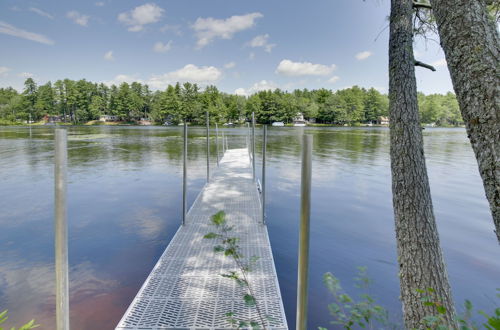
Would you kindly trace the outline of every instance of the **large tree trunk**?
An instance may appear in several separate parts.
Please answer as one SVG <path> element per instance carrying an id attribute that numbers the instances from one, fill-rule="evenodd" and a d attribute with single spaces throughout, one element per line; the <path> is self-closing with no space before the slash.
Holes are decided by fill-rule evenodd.
<path id="1" fill-rule="evenodd" d="M 495 225 L 497 237 L 500 243 L 500 63 L 500 38 L 494 22 L 489 19 L 485 2 L 481 0 L 431 0 L 435 17 L 437 22 L 441 43 L 446 57 L 454 88 L 471 143 L 478 163 L 481 176 Z"/>
<path id="2" fill-rule="evenodd" d="M 450 327 L 454 325 L 454 307 L 446 270 L 440 246 L 433 209 L 424 155 L 422 134 L 419 119 L 413 50 L 412 9 L 412 0 L 391 0 L 389 56 L 390 142 L 393 200 L 398 253 L 398 261 L 400 269 L 400 284 L 404 318 L 406 329 L 421 328 L 419 323 L 425 316 L 436 315 L 436 308 L 432 306 L 425 306 L 421 300 L 422 296 L 416 290 L 434 289 L 435 293 L 431 295 L 434 302 L 439 302 L 446 308 L 445 321 Z"/>

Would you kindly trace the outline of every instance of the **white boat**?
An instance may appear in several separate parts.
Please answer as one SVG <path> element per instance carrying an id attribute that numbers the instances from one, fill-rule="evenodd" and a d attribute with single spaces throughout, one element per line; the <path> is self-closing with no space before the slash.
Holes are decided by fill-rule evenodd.
<path id="1" fill-rule="evenodd" d="M 304 127 L 306 126 L 306 122 L 304 121 L 295 121 L 294 123 L 294 127 Z"/>
<path id="2" fill-rule="evenodd" d="M 282 127 L 286 125 L 282 122 L 274 122 L 273 121 L 272 126 L 277 127 Z"/>

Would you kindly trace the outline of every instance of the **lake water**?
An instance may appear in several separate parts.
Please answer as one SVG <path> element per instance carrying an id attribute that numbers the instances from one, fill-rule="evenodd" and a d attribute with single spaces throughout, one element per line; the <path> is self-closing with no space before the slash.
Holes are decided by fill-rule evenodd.
<path id="1" fill-rule="evenodd" d="M 117 323 L 179 226 L 182 208 L 182 133 L 179 127 L 70 127 L 69 131 L 68 196 L 71 329 L 112 329 Z M 305 132 L 314 135 L 310 263 L 309 329 L 325 326 L 330 328 L 327 304 L 333 300 L 322 284 L 322 275 L 329 270 L 341 279 L 344 288 L 355 297 L 359 293 L 353 285 L 358 266 L 367 266 L 369 276 L 375 281 L 369 293 L 390 310 L 392 321 L 401 322 L 391 190 L 389 151 L 389 131 L 384 128 L 269 128 L 267 176 L 267 221 L 282 294 L 290 328 L 295 328 L 301 137 Z M 54 329 L 53 172 L 53 129 L 49 127 L 23 128 L 0 127 L 0 310 L 8 309 L 13 326 L 34 318 L 46 329 Z M 424 130 L 425 150 L 436 217 L 455 300 L 460 306 L 467 297 L 479 308 L 491 311 L 498 302 L 494 290 L 500 286 L 500 248 L 493 232 L 493 225 L 474 156 L 464 129 L 436 129 Z M 194 128 L 190 130 L 188 204 L 193 202 L 205 182 L 206 168 L 204 129 Z M 229 137 L 229 148 L 244 147 L 246 129 L 223 129 Z M 258 159 L 260 159 L 261 131 L 257 130 Z M 215 147 L 210 160 L 215 167 Z"/>

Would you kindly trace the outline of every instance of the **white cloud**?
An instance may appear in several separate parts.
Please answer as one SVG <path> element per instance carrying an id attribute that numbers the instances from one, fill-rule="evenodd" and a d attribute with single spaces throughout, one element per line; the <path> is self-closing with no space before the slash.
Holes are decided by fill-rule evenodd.
<path id="1" fill-rule="evenodd" d="M 340 78 L 339 76 L 334 76 L 330 78 L 327 82 L 329 83 L 333 83 L 337 82 Z"/>
<path id="2" fill-rule="evenodd" d="M 233 92 L 237 95 L 248 96 L 260 91 L 269 90 L 274 90 L 278 88 L 278 87 L 275 83 L 271 81 L 261 80 L 261 81 L 254 84 L 249 88 L 248 89 L 240 88 L 237 89 Z"/>
<path id="3" fill-rule="evenodd" d="M 213 66 L 205 66 L 199 67 L 193 64 L 188 64 L 181 69 L 160 75 L 154 75 L 149 79 L 147 83 L 153 88 L 160 89 L 164 89 L 169 84 L 180 82 L 188 82 L 201 84 L 205 84 L 212 83 L 220 79 L 223 73 L 217 68 Z"/>
<path id="4" fill-rule="evenodd" d="M 34 76 L 34 74 L 32 73 L 27 72 L 23 72 L 17 75 L 19 76 L 19 77 L 27 79 L 28 78 L 33 78 Z"/>
<path id="5" fill-rule="evenodd" d="M 224 63 L 224 68 L 228 69 L 232 69 L 233 68 L 237 65 L 236 64 L 235 62 L 229 62 L 225 64 Z"/>
<path id="6" fill-rule="evenodd" d="M 249 59 L 252 60 L 256 59 L 255 58 L 255 53 L 253 52 L 252 51 L 249 55 Z"/>
<path id="7" fill-rule="evenodd" d="M 215 19 L 211 17 L 205 18 L 199 17 L 192 26 L 196 33 L 198 39 L 197 44 L 198 48 L 201 48 L 207 45 L 216 38 L 231 39 L 235 33 L 254 27 L 256 19 L 263 17 L 261 13 L 257 12 L 248 14 L 237 16 L 238 15 L 232 16 L 226 19 Z"/>
<path id="8" fill-rule="evenodd" d="M 104 81 L 103 83 L 109 86 L 114 85 L 118 86 L 119 85 L 124 82 L 129 83 L 136 82 L 143 83 L 143 81 L 137 77 L 123 74 L 120 74 L 116 76 L 111 80 L 109 81 Z"/>
<path id="9" fill-rule="evenodd" d="M 128 30 L 132 32 L 137 32 L 143 30 L 144 25 L 151 24 L 159 21 L 163 14 L 165 10 L 153 3 L 148 3 L 137 7 L 133 9 L 128 12 L 120 13 L 118 16 L 118 20 L 128 26 L 129 26 Z"/>
<path id="10" fill-rule="evenodd" d="M 321 76 L 328 75 L 334 71 L 336 67 L 334 64 L 329 66 L 321 64 L 315 64 L 308 62 L 293 62 L 287 59 L 283 59 L 279 64 L 275 72 L 281 74 L 288 76 L 304 76 L 308 75 L 315 76 Z"/>
<path id="11" fill-rule="evenodd" d="M 4 76 L 8 75 L 8 73 L 11 69 L 7 67 L 1 66 L 0 67 L 0 76 Z"/>
<path id="12" fill-rule="evenodd" d="M 87 26 L 90 17 L 86 15 L 84 15 L 74 10 L 72 11 L 67 12 L 66 17 L 70 19 L 75 23 L 82 26 Z"/>
<path id="13" fill-rule="evenodd" d="M 34 7 L 30 7 L 28 10 L 33 12 L 39 15 L 50 19 L 54 19 L 54 16 L 40 9 Z"/>
<path id="14" fill-rule="evenodd" d="M 374 54 L 370 51 L 364 51 L 362 52 L 361 52 L 355 55 L 356 59 L 359 60 L 364 60 L 373 55 Z"/>
<path id="15" fill-rule="evenodd" d="M 254 48 L 258 47 L 262 47 L 267 52 L 271 52 L 272 50 L 276 45 L 277 44 L 271 44 L 268 42 L 269 36 L 269 34 L 265 34 L 263 35 L 259 35 L 253 38 L 248 44 L 249 46 Z"/>
<path id="16" fill-rule="evenodd" d="M 445 58 L 441 58 L 443 59 L 440 59 L 431 63 L 433 66 L 438 67 L 447 66 L 447 62 Z"/>
<path id="17" fill-rule="evenodd" d="M 114 60 L 113 51 L 109 50 L 111 51 L 109 51 L 104 54 L 104 59 L 109 61 L 113 61 Z"/>
<path id="18" fill-rule="evenodd" d="M 95 5 L 99 7 L 101 7 L 105 5 L 105 3 L 103 2 L 96 2 Z"/>
<path id="19" fill-rule="evenodd" d="M 172 41 L 170 40 L 165 44 L 161 42 L 159 42 L 155 43 L 153 49 L 155 52 L 164 53 L 169 51 L 172 47 Z"/>
<path id="20" fill-rule="evenodd" d="M 53 45 L 55 42 L 43 35 L 23 30 L 16 27 L 12 25 L 2 21 L 0 21 L 0 33 L 1 33 L 21 38 L 41 43 L 49 45 Z"/>

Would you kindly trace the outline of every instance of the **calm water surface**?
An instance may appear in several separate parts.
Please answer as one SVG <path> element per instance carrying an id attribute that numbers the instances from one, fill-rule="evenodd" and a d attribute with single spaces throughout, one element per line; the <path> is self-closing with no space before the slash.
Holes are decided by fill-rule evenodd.
<path id="1" fill-rule="evenodd" d="M 181 217 L 182 179 L 181 129 L 177 128 L 131 127 L 71 127 L 69 131 L 68 209 L 69 223 L 70 301 L 72 329 L 113 329 L 179 226 Z M 295 314 L 300 176 L 300 136 L 306 131 L 314 136 L 312 203 L 310 298 L 310 329 L 329 325 L 327 303 L 333 300 L 322 285 L 322 275 L 329 270 L 340 278 L 345 289 L 354 296 L 358 294 L 353 282 L 358 266 L 366 266 L 374 283 L 370 293 L 389 309 L 393 321 L 401 322 L 395 241 L 391 196 L 388 130 L 375 128 L 361 129 L 339 128 L 270 128 L 269 132 L 267 209 L 269 232 L 290 329 L 295 327 Z M 45 127 L 27 128 L 0 128 L 0 310 L 10 309 L 10 321 L 18 323 L 34 318 L 46 329 L 54 329 L 53 184 L 53 129 Z M 426 129 L 424 133 L 426 155 L 435 211 L 455 300 L 460 304 L 468 297 L 477 307 L 491 311 L 496 304 L 495 289 L 500 286 L 500 249 L 493 232 L 493 225 L 473 154 L 464 129 Z M 206 168 L 204 129 L 192 128 L 189 145 L 189 204 L 193 202 L 205 182 Z M 226 129 L 230 148 L 245 146 L 245 129 Z M 212 166 L 216 160 L 215 148 L 212 148 Z"/>

